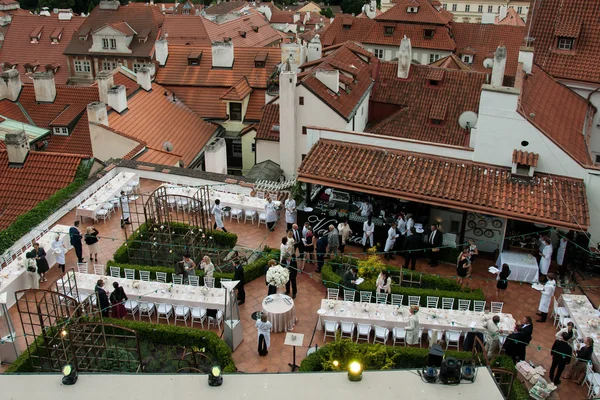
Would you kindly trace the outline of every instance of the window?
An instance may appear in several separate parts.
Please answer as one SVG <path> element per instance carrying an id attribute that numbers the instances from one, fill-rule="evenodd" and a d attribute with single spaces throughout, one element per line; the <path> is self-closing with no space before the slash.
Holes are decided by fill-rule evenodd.
<path id="1" fill-rule="evenodd" d="M 467 64 L 471 64 L 473 61 L 473 59 L 471 55 L 463 55 L 462 57 L 462 61 Z"/>
<path id="2" fill-rule="evenodd" d="M 500 13 L 501 7 L 502 6 L 498 6 L 498 8 L 497 12 Z"/>
<path id="3" fill-rule="evenodd" d="M 110 49 L 116 49 L 117 47 L 116 43 L 116 39 L 110 39 Z"/>
<path id="4" fill-rule="evenodd" d="M 407 9 L 407 13 L 417 13 L 418 11 L 418 7 L 408 7 Z"/>
<path id="5" fill-rule="evenodd" d="M 109 47 L 109 40 L 105 38 L 103 38 L 102 41 L 103 47 L 102 45 L 103 49 L 108 49 Z"/>
<path id="6" fill-rule="evenodd" d="M 447 10 L 447 5 L 445 2 L 442 6 L 443 9 L 446 10 Z"/>
<path id="7" fill-rule="evenodd" d="M 385 26 L 384 29 L 384 33 L 386 36 L 393 35 L 394 31 L 394 27 L 392 26 Z"/>
<path id="8" fill-rule="evenodd" d="M 465 12 L 470 12 L 470 5 L 465 5 Z"/>
<path id="9" fill-rule="evenodd" d="M 256 152 L 256 143 L 251 143 L 251 152 Z"/>
<path id="10" fill-rule="evenodd" d="M 457 4 L 452 4 L 452 11 L 457 11 Z"/>
<path id="11" fill-rule="evenodd" d="M 478 13 L 482 13 L 483 11 L 483 5 L 479 5 L 478 8 Z"/>
<path id="12" fill-rule="evenodd" d="M 438 126 L 444 125 L 443 124 L 443 120 L 437 119 L 431 119 L 432 124 Z"/>
<path id="13" fill-rule="evenodd" d="M 81 60 L 77 60 L 75 61 L 74 62 L 75 72 L 78 73 L 87 73 L 91 72 L 91 65 L 89 61 Z"/>
<path id="14" fill-rule="evenodd" d="M 429 80 L 429 86 L 433 86 L 435 87 L 439 86 L 439 81 L 435 80 Z"/>
<path id="15" fill-rule="evenodd" d="M 302 135 L 307 135 L 307 129 L 304 125 L 302 128 Z"/>
<path id="16" fill-rule="evenodd" d="M 575 39 L 562 37 L 558 39 L 558 49 L 563 50 L 572 50 L 574 42 L 574 40 Z"/>
<path id="17" fill-rule="evenodd" d="M 375 56 L 379 59 L 383 59 L 383 49 L 375 49 L 374 52 Z"/>
<path id="18" fill-rule="evenodd" d="M 600 163 L 600 155 L 598 154 L 596 154 L 595 157 L 595 163 Z"/>
<path id="19" fill-rule="evenodd" d="M 344 24 L 343 26 L 343 30 L 349 30 L 351 29 L 351 25 L 349 24 Z"/>
<path id="20" fill-rule="evenodd" d="M 305 97 L 301 96 L 299 98 L 299 105 L 304 105 L 304 98 Z"/>
<path id="21" fill-rule="evenodd" d="M 488 13 L 493 13 L 493 6 L 488 6 Z"/>
<path id="22" fill-rule="evenodd" d="M 241 121 L 242 119 L 242 103 L 234 102 L 230 102 L 229 105 L 230 116 L 230 120 L 235 121 Z"/>
<path id="23" fill-rule="evenodd" d="M 55 127 L 54 126 L 53 131 L 55 135 L 68 136 L 69 134 L 68 128 L 66 127 Z"/>
<path id="24" fill-rule="evenodd" d="M 109 71 L 115 69 L 117 65 L 118 64 L 114 61 L 103 61 L 102 64 L 102 69 L 105 70 Z"/>
<path id="25" fill-rule="evenodd" d="M 137 63 L 133 63 L 133 69 L 134 73 L 137 73 L 139 69 L 140 69 L 145 66 L 143 65 L 145 64 Z"/>
<path id="26" fill-rule="evenodd" d="M 433 38 L 435 30 L 431 29 L 425 29 L 424 32 L 424 37 L 428 39 L 429 39 Z"/>
<path id="27" fill-rule="evenodd" d="M 430 64 L 440 59 L 442 57 L 438 54 L 430 54 L 429 57 L 429 62 Z"/>
<path id="28" fill-rule="evenodd" d="M 242 157 L 242 145 L 241 140 L 233 140 L 232 143 L 232 156 L 237 158 Z"/>
<path id="29" fill-rule="evenodd" d="M 523 8 L 524 7 L 521 6 L 517 7 L 517 12 L 518 14 L 522 14 L 523 10 Z"/>

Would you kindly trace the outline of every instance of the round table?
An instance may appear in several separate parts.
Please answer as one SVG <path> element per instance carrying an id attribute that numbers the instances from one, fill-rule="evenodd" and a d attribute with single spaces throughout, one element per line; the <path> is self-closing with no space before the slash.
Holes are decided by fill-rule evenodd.
<path id="1" fill-rule="evenodd" d="M 295 306 L 294 300 L 290 296 L 279 294 L 275 294 L 266 297 L 262 303 L 262 313 L 266 314 L 268 319 L 272 324 L 272 332 L 282 332 L 293 329 L 296 317 Z"/>

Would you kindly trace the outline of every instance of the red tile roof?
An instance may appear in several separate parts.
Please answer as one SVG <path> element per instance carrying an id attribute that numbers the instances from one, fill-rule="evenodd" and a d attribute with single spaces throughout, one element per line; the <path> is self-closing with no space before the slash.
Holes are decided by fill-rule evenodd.
<path id="1" fill-rule="evenodd" d="M 45 152 L 29 152 L 22 168 L 9 168 L 7 150 L 0 150 L 0 200 L 0 230 L 9 226 L 17 217 L 30 210 L 41 201 L 46 200 L 58 190 L 64 188 L 73 181 L 76 172 L 82 160 L 82 156 Z"/>
<path id="2" fill-rule="evenodd" d="M 92 157 L 93 153 L 88 123 L 87 112 L 84 112 L 69 136 L 65 136 L 55 135 L 51 136 L 47 150 L 52 152 L 56 152 L 74 154 L 86 154 Z"/>
<path id="3" fill-rule="evenodd" d="M 247 1 L 241 0 L 234 0 L 230 1 L 225 1 L 218 4 L 214 4 L 204 9 L 205 13 L 208 15 L 221 15 L 229 13 L 235 10 L 241 9 L 249 4 Z"/>
<path id="4" fill-rule="evenodd" d="M 423 24 L 435 24 L 444 25 L 448 22 L 446 16 L 441 14 L 437 9 L 430 4 L 428 0 L 397 0 L 394 6 L 375 19 L 381 21 L 388 21 L 403 22 Z M 415 13 L 411 13 L 407 12 L 409 7 L 418 7 L 418 11 Z"/>
<path id="5" fill-rule="evenodd" d="M 452 30 L 456 44 L 456 52 L 459 56 L 463 53 L 463 49 L 468 49 L 470 48 L 475 51 L 473 62 L 471 67 L 478 71 L 492 73 L 483 66 L 483 61 L 487 58 L 493 58 L 493 54 L 499 45 L 503 44 L 506 48 L 507 52 L 507 57 L 505 75 L 510 76 L 515 76 L 517 70 L 519 50 L 523 43 L 526 32 L 526 27 L 505 25 L 461 23 L 453 23 Z M 466 54 L 472 54 L 468 51 Z"/>
<path id="6" fill-rule="evenodd" d="M 335 187 L 472 211 L 575 229 L 586 228 L 590 222 L 585 185 L 582 180 L 536 173 L 533 178 L 525 179 L 512 176 L 510 169 L 491 165 L 429 155 L 321 139 L 311 149 L 298 170 L 298 180 L 317 183 Z M 563 208 L 559 198 L 567 204 Z"/>
<path id="7" fill-rule="evenodd" d="M 525 25 L 525 23 L 514 8 L 508 8 L 506 17 L 501 20 L 500 21 L 499 16 L 496 16 L 495 20 L 495 24 L 500 25 L 522 26 L 523 28 Z"/>
<path id="8" fill-rule="evenodd" d="M 528 20 L 528 24 L 532 24 L 530 36 L 535 39 L 532 45 L 535 47 L 534 56 L 534 61 L 550 74 L 558 78 L 590 82 L 600 83 L 600 22 L 598 15 L 600 5 L 597 0 L 573 0 L 566 2 L 559 0 L 545 0 L 541 2 L 537 2 L 534 14 Z M 558 36 L 566 36 L 575 38 L 575 49 L 569 51 L 557 50 Z M 530 7 L 530 16 L 534 8 Z"/>
<path id="9" fill-rule="evenodd" d="M 362 12 L 355 17 L 357 18 L 369 18 L 365 13 L 364 11 Z M 377 17 L 383 14 L 382 10 L 376 9 L 376 17 Z"/>
<path id="10" fill-rule="evenodd" d="M 184 44 L 197 45 L 210 46 L 211 40 L 205 26 L 205 19 L 200 16 L 182 15 L 166 15 L 164 21 L 163 28 L 163 32 L 168 35 L 167 39 L 170 46 L 175 45 L 186 45 Z"/>
<path id="11" fill-rule="evenodd" d="M 252 91 L 252 88 L 250 87 L 246 78 L 242 77 L 239 81 L 234 84 L 220 99 L 221 100 L 237 101 L 241 101 L 247 97 Z"/>
<path id="12" fill-rule="evenodd" d="M 414 48 L 421 48 L 454 51 L 455 47 L 455 43 L 451 36 L 447 27 L 440 25 L 419 24 L 386 22 L 378 21 L 369 34 L 362 42 L 366 43 L 393 46 L 398 46 L 403 37 L 405 36 L 411 39 L 411 46 Z M 434 30 L 433 37 L 427 39 L 424 35 L 424 30 Z M 385 27 L 394 27 L 393 34 L 389 35 L 385 34 Z"/>
<path id="13" fill-rule="evenodd" d="M 557 81 L 536 65 L 533 65 L 532 74 L 525 77 L 521 94 L 519 112 L 573 158 L 584 165 L 592 164 L 584 135 L 588 118 L 588 111 L 591 105 L 588 101 Z M 591 123 L 590 119 L 587 125 Z"/>
<path id="14" fill-rule="evenodd" d="M 264 110 L 257 129 L 256 135 L 256 139 L 274 141 L 279 141 L 279 104 L 270 103 L 270 104 L 265 105 Z"/>
<path id="15" fill-rule="evenodd" d="M 25 71 L 24 64 L 30 63 L 39 65 L 37 72 L 43 71 L 47 64 L 59 64 L 60 66 L 55 76 L 55 83 L 60 84 L 66 84 L 69 76 L 67 58 L 63 54 L 74 33 L 86 19 L 74 16 L 71 20 L 59 20 L 57 14 L 51 16 L 25 15 L 14 15 L 5 35 L 5 39 L 0 49 L 0 60 L 5 61 L 9 60 L 18 62 L 17 68 L 23 77 L 23 83 L 30 80 L 24 77 Z M 29 35 L 33 28 L 43 28 L 38 43 L 32 43 Z M 59 28 L 62 32 L 58 44 L 52 44 L 51 35 L 56 35 Z"/>
<path id="16" fill-rule="evenodd" d="M 2 100 L 0 103 L 0 115 L 6 118 L 29 124 L 30 122 L 17 103 L 14 103 L 8 100 Z"/>
<path id="17" fill-rule="evenodd" d="M 78 32 L 92 32 L 99 28 L 109 24 L 126 22 L 136 32 L 149 31 L 148 40 L 141 42 L 135 38 L 131 41 L 129 47 L 132 52 L 127 56 L 149 57 L 153 54 L 155 41 L 162 26 L 164 17 L 157 7 L 142 3 L 135 3 L 131 2 L 126 6 L 121 6 L 116 10 L 108 10 L 102 9 L 98 6 L 93 10 L 71 40 L 64 53 L 68 55 L 76 55 L 91 54 L 98 56 L 105 54 L 99 52 L 89 53 L 89 50 L 92 45 L 92 34 L 88 35 L 87 40 L 80 40 Z M 106 54 L 114 55 L 114 52 Z"/>
<path id="18" fill-rule="evenodd" d="M 512 157 L 512 162 L 518 164 L 536 167 L 538 163 L 539 155 L 540 154 L 514 149 Z"/>
<path id="19" fill-rule="evenodd" d="M 462 62 L 459 57 L 454 54 L 449 55 L 449 56 L 442 58 L 435 62 L 428 65 L 430 66 L 453 70 L 472 71 L 472 68 L 468 65 Z"/>
<path id="20" fill-rule="evenodd" d="M 224 37 L 231 38 L 234 46 L 247 47 L 262 47 L 277 44 L 282 40 L 277 30 L 271 27 L 269 22 L 263 14 L 254 10 L 250 10 L 245 14 L 240 17 L 230 21 L 218 24 L 209 20 L 204 19 L 205 28 L 212 41 L 223 41 Z"/>
<path id="21" fill-rule="evenodd" d="M 378 104 L 391 104 L 403 108 L 368 130 L 373 133 L 403 138 L 459 146 L 469 146 L 469 133 L 458 125 L 458 117 L 466 111 L 478 112 L 481 88 L 485 81 L 485 75 L 474 71 L 446 70 L 431 66 L 411 65 L 408 79 L 397 79 L 398 62 L 381 62 L 378 76 L 371 97 L 371 108 Z M 441 79 L 437 86 L 430 86 L 430 79 Z M 443 120 L 440 125 L 435 125 L 431 119 Z"/>
<path id="22" fill-rule="evenodd" d="M 119 21 L 121 22 L 115 22 L 104 25 L 110 27 L 126 35 L 127 36 L 132 36 L 137 33 L 132 28 L 127 22 Z M 95 30 L 99 30 L 103 28 L 104 26 L 97 29 Z"/>
<path id="23" fill-rule="evenodd" d="M 336 17 L 332 23 L 323 31 L 320 38 L 323 46 L 329 46 L 343 43 L 349 41 L 363 42 L 367 38 L 371 31 L 378 23 L 374 20 L 362 18 L 356 18 L 345 14 Z"/>

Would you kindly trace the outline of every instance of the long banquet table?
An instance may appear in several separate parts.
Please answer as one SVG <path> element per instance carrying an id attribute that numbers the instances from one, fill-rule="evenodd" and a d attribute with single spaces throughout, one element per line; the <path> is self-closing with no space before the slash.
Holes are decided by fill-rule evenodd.
<path id="1" fill-rule="evenodd" d="M 90 197 L 77 207 L 76 216 L 83 218 L 91 218 L 95 220 L 97 211 L 101 209 L 103 205 L 110 201 L 120 197 L 120 192 L 126 188 L 129 183 L 137 179 L 137 174 L 130 172 L 121 172 L 103 186 Z"/>
<path id="2" fill-rule="evenodd" d="M 501 252 L 496 262 L 497 268 L 501 269 L 502 265 L 505 263 L 509 265 L 511 272 L 507 280 L 529 282 L 539 282 L 539 269 L 536 258 L 532 255 L 528 253 L 508 252 Z"/>
<path id="3" fill-rule="evenodd" d="M 31 288 L 30 279 L 25 269 L 26 261 L 25 254 L 22 254 L 6 266 L 0 273 L 0 293 L 7 293 L 7 308 L 12 307 L 16 301 L 14 294 L 17 291 Z M 72 248 L 70 241 L 68 232 L 70 227 L 65 225 L 55 225 L 37 241 L 46 252 L 46 259 L 51 269 L 56 263 L 56 256 L 51 250 L 51 244 L 54 240 L 56 234 L 58 233 L 67 251 Z M 25 250 L 25 253 L 32 250 L 31 247 Z"/>
<path id="4" fill-rule="evenodd" d="M 330 321 L 359 323 L 375 325 L 387 328 L 391 330 L 395 327 L 405 328 L 408 324 L 409 307 L 405 306 L 400 307 L 386 304 L 364 303 L 322 299 L 321 308 L 325 313 L 319 316 L 318 330 L 321 330 L 325 320 Z M 418 313 L 420 328 L 441 331 L 449 330 L 466 332 L 477 331 L 485 331 L 484 323 L 494 315 L 500 315 L 500 330 L 513 332 L 515 321 L 512 315 L 504 313 L 498 314 L 483 312 L 448 310 L 436 308 L 427 308 L 421 307 Z M 368 304 L 368 311 L 365 311 L 365 304 Z"/>
<path id="5" fill-rule="evenodd" d="M 590 337 L 594 340 L 594 352 L 592 358 L 597 370 L 600 370 L 600 329 L 598 326 L 594 327 L 588 323 L 593 320 L 600 325 L 600 319 L 595 309 L 589 300 L 586 295 L 579 295 L 563 294 L 561 306 L 565 307 L 569 313 L 570 317 L 579 333 L 581 338 Z"/>
<path id="6" fill-rule="evenodd" d="M 225 289 L 221 288 L 207 288 L 208 292 L 204 295 L 204 286 L 196 286 L 165 283 L 154 281 L 149 282 L 89 274 L 84 274 L 76 272 L 75 274 L 79 293 L 88 294 L 93 293 L 98 279 L 105 279 L 105 289 L 109 295 L 112 290 L 112 282 L 118 282 L 123 287 L 125 292 L 130 300 L 145 301 L 156 303 L 164 303 L 172 305 L 182 305 L 192 307 L 198 307 L 206 309 L 214 309 L 224 311 L 225 305 Z M 137 282 L 138 288 L 133 288 L 133 282 Z"/>

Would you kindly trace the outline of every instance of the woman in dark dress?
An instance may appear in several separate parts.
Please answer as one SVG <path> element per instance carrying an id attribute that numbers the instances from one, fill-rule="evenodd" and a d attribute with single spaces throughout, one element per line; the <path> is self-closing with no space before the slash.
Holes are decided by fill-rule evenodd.
<path id="1" fill-rule="evenodd" d="M 510 276 L 511 272 L 508 264 L 504 263 L 502 267 L 501 271 L 498 272 L 497 281 L 497 299 L 503 299 L 505 291 L 508 285 L 508 277 Z"/>
<path id="2" fill-rule="evenodd" d="M 95 287 L 95 291 L 97 294 L 100 309 L 103 317 L 109 317 L 109 307 L 110 309 L 109 301 L 107 293 L 103 287 L 104 285 L 104 281 L 100 279 L 97 283 Z"/>
<path id="3" fill-rule="evenodd" d="M 470 261 L 469 256 L 470 254 L 468 246 L 463 251 L 459 257 L 457 264 L 457 268 L 456 270 L 458 277 L 457 282 L 462 286 L 464 278 L 466 277 L 470 266 Z"/>
<path id="4" fill-rule="evenodd" d="M 34 246 L 35 257 L 38 273 L 40 276 L 40 282 L 47 282 L 47 277 L 46 279 L 45 274 L 49 269 L 49 265 L 46 259 L 46 251 L 38 245 L 40 244 L 36 242 L 32 245 Z"/>
<path id="5" fill-rule="evenodd" d="M 123 288 L 119 286 L 118 282 L 114 282 L 113 287 L 114 289 L 110 296 L 110 302 L 112 306 L 112 310 L 113 318 L 122 319 L 127 313 L 126 308 L 125 310 L 124 302 L 128 300 Z"/>

